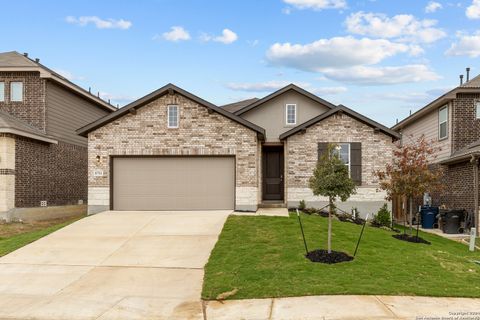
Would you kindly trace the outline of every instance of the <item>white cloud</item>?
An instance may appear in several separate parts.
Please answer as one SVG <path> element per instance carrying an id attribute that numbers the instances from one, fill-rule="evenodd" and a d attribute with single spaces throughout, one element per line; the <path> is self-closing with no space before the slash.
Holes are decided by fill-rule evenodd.
<path id="1" fill-rule="evenodd" d="M 333 95 L 343 93 L 347 91 L 347 88 L 342 86 L 337 86 L 333 87 L 321 87 L 310 90 L 312 92 L 319 95 Z"/>
<path id="2" fill-rule="evenodd" d="M 85 77 L 81 76 L 77 76 L 66 70 L 60 69 L 54 69 L 55 73 L 56 72 L 68 80 L 71 81 L 81 80 L 85 80 Z"/>
<path id="3" fill-rule="evenodd" d="M 284 81 L 274 81 L 259 82 L 245 83 L 229 83 L 225 86 L 230 89 L 236 91 L 259 92 L 266 92 L 275 91 L 284 87 L 290 84 L 292 82 Z M 312 92 L 316 94 L 323 95 L 333 95 L 343 93 L 347 91 L 347 88 L 342 86 L 328 87 L 311 88 L 311 84 L 306 82 L 293 82 L 298 86 L 307 89 Z"/>
<path id="4" fill-rule="evenodd" d="M 404 14 L 390 17 L 380 13 L 366 13 L 361 11 L 352 14 L 347 18 L 345 22 L 347 29 L 350 33 L 370 36 L 382 38 L 395 38 L 401 41 L 413 41 L 427 43 L 432 43 L 446 36 L 444 31 L 435 27 L 438 21 L 429 19 L 419 20 L 413 16 Z"/>
<path id="5" fill-rule="evenodd" d="M 267 82 L 245 83 L 229 83 L 226 85 L 229 89 L 237 91 L 260 92 L 270 91 L 274 91 L 283 88 L 291 83 L 287 81 L 265 81 Z M 308 87 L 311 85 L 308 83 L 294 83 L 301 87 Z"/>
<path id="6" fill-rule="evenodd" d="M 115 20 L 117 19 L 102 19 L 96 16 L 82 16 L 78 17 L 71 16 L 67 16 L 65 21 L 71 24 L 75 24 L 83 27 L 89 24 L 93 24 L 99 29 L 120 29 L 124 30 L 128 29 L 132 26 L 132 22 L 127 20 L 121 19 Z"/>
<path id="7" fill-rule="evenodd" d="M 466 16 L 470 19 L 480 19 L 480 0 L 472 0 L 472 4 L 466 9 Z"/>
<path id="8" fill-rule="evenodd" d="M 190 36 L 189 32 L 182 27 L 180 26 L 172 26 L 170 30 L 171 31 L 165 32 L 162 34 L 162 38 L 168 41 L 176 42 L 190 40 Z M 159 35 L 154 35 L 154 40 L 158 39 L 161 37 Z"/>
<path id="9" fill-rule="evenodd" d="M 118 104 L 123 105 L 131 102 L 135 100 L 135 98 L 131 96 L 127 95 L 117 94 L 113 94 L 105 92 L 100 92 L 99 94 L 100 98 L 106 101 L 110 100 L 110 101 L 113 105 Z"/>
<path id="10" fill-rule="evenodd" d="M 327 69 L 323 70 L 324 76 L 332 80 L 340 81 L 346 83 L 353 83 L 359 85 L 387 85 L 437 80 L 441 77 L 429 69 L 426 65 L 414 64 L 416 65 L 377 67 L 356 66 L 346 69 Z"/>
<path id="11" fill-rule="evenodd" d="M 282 0 L 287 4 L 291 5 L 298 9 L 311 9 L 319 11 L 325 9 L 343 9 L 347 7 L 347 2 L 344 0 Z"/>
<path id="12" fill-rule="evenodd" d="M 450 47 L 445 53 L 450 56 L 467 56 L 473 58 L 480 57 L 480 31 L 478 31 L 472 35 L 460 33 L 457 34 L 458 40 L 457 42 L 453 43 Z"/>
<path id="13" fill-rule="evenodd" d="M 441 3 L 433 1 L 430 1 L 425 8 L 425 12 L 428 13 L 433 13 L 437 11 L 438 10 L 443 8 L 443 5 Z"/>
<path id="14" fill-rule="evenodd" d="M 345 37 L 336 37 L 329 39 L 321 39 L 311 43 L 306 44 L 276 43 L 271 46 L 267 52 L 266 56 L 269 62 L 274 65 L 290 67 L 306 71 L 320 72 L 325 68 L 343 68 L 361 65 L 372 65 L 380 62 L 386 58 L 391 57 L 400 53 L 418 54 L 420 48 L 397 43 L 382 39 L 371 39 L 365 38 L 359 39 L 349 36 Z"/>
<path id="15" fill-rule="evenodd" d="M 214 36 L 207 34 L 202 34 L 200 38 L 203 41 L 211 41 L 220 42 L 226 44 L 230 44 L 234 42 L 238 39 L 238 35 L 236 33 L 229 29 L 223 29 L 222 34 L 223 35 L 218 36 Z"/>

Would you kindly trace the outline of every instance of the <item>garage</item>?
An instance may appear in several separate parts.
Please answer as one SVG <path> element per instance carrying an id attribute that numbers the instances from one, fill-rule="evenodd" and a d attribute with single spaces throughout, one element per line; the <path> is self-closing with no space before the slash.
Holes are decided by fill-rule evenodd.
<path id="1" fill-rule="evenodd" d="M 163 157 L 112 157 L 112 197 L 113 210 L 149 210 L 153 211 L 168 210 L 215 210 L 234 209 L 235 189 L 235 158 L 231 156 L 167 156 Z"/>

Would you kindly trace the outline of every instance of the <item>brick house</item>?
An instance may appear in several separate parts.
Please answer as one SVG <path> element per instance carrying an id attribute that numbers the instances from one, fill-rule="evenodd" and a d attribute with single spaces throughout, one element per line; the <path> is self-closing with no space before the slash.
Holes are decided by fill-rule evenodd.
<path id="1" fill-rule="evenodd" d="M 87 139 L 76 134 L 76 129 L 116 110 L 116 108 L 79 87 L 40 63 L 16 52 L 0 53 L 0 218 L 40 218 L 46 215 L 66 214 L 85 209 L 87 198 Z"/>
<path id="2" fill-rule="evenodd" d="M 432 168 L 440 167 L 444 170 L 443 182 L 448 187 L 440 194 L 432 194 L 432 204 L 438 206 L 442 205 L 454 209 L 466 209 L 471 215 L 476 225 L 478 225 L 479 190 L 478 185 L 478 164 L 480 153 L 480 75 L 470 80 L 468 74 L 469 70 L 467 68 L 467 82 L 461 84 L 428 104 L 419 110 L 395 125 L 392 129 L 402 134 L 402 143 L 409 143 L 424 135 L 426 139 L 430 140 L 438 150 L 431 160 Z"/>
<path id="3" fill-rule="evenodd" d="M 88 173 L 89 213 L 107 210 L 169 210 L 232 209 L 244 211 L 256 211 L 259 206 L 297 206 L 300 200 L 305 200 L 308 206 L 325 206 L 326 199 L 314 196 L 308 187 L 308 182 L 319 156 L 330 142 L 338 144 L 340 154 L 358 186 L 357 194 L 338 206 L 349 212 L 355 206 L 364 214 L 375 211 L 385 203 L 385 194 L 377 190 L 378 183 L 373 175 L 374 170 L 382 169 L 391 160 L 394 143 L 399 137 L 396 132 L 341 105 L 336 106 L 294 85 L 289 85 L 261 99 L 251 99 L 220 107 L 214 105 L 172 84 L 168 84 L 146 96 L 78 130 L 79 134 L 88 138 Z"/>

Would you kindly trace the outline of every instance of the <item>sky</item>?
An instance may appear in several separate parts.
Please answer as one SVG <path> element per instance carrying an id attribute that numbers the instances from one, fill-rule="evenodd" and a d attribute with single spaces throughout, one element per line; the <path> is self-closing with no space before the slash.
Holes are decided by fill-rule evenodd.
<path id="1" fill-rule="evenodd" d="M 121 107 L 167 84 L 172 83 L 217 105 L 221 105 L 253 97 L 262 97 L 290 83 L 294 83 L 335 104 L 343 104 L 389 127 L 458 84 L 460 74 L 465 74 L 465 67 L 471 67 L 471 77 L 480 74 L 480 0 L 443 1 L 397 0 L 203 0 L 74 1 L 52 1 L 1 0 L 0 26 L 3 31 L 0 52 L 11 51 L 25 52 L 84 88 L 90 88 Z"/>

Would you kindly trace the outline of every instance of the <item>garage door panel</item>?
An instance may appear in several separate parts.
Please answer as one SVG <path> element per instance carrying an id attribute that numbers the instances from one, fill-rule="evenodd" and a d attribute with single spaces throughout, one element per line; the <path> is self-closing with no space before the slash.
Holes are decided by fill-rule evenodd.
<path id="1" fill-rule="evenodd" d="M 114 158 L 113 175 L 113 209 L 118 210 L 198 210 L 233 209 L 234 203 L 235 166 L 233 157 L 170 157 L 148 158 Z"/>

